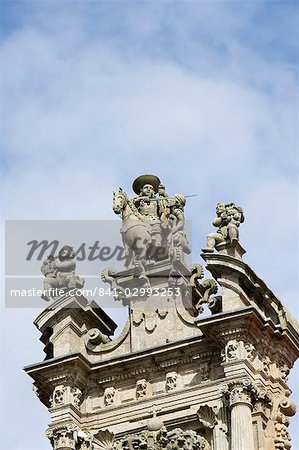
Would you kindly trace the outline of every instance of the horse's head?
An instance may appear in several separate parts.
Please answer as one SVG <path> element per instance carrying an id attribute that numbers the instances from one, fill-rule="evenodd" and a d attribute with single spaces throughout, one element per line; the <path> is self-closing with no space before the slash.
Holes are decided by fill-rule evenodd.
<path id="1" fill-rule="evenodd" d="M 127 203 L 127 197 L 124 191 L 120 188 L 115 192 L 113 192 L 113 209 L 114 213 L 119 214 L 123 211 Z"/>

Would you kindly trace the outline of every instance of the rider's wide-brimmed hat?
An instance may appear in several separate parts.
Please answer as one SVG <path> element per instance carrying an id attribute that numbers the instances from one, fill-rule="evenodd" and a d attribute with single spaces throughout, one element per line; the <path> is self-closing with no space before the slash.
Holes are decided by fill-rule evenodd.
<path id="1" fill-rule="evenodd" d="M 132 186 L 133 190 L 136 194 L 140 194 L 141 189 L 147 184 L 152 185 L 156 194 L 158 192 L 158 188 L 160 184 L 160 180 L 157 176 L 148 174 L 147 174 L 139 176 L 135 179 Z"/>

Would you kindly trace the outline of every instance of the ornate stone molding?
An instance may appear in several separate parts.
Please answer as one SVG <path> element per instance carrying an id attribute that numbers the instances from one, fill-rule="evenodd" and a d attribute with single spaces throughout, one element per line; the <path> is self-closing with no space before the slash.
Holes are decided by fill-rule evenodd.
<path id="1" fill-rule="evenodd" d="M 289 450 L 291 447 L 291 437 L 288 431 L 288 428 L 290 421 L 289 417 L 293 416 L 296 412 L 296 406 L 293 402 L 289 397 L 282 397 L 275 401 L 274 407 L 270 418 L 267 424 L 265 431 L 265 438 L 267 445 L 271 448 L 278 450 Z"/>
<path id="2" fill-rule="evenodd" d="M 210 368 L 209 362 L 211 358 L 216 356 L 220 353 L 215 350 L 206 351 L 199 353 L 194 353 L 190 355 L 186 356 L 178 357 L 158 362 L 154 365 L 145 365 L 142 367 L 138 367 L 129 371 L 123 371 L 117 374 L 108 374 L 105 376 L 100 377 L 96 379 L 96 383 L 100 385 L 107 383 L 115 383 L 132 378 L 135 379 L 141 375 L 145 377 L 149 374 L 165 371 L 165 367 L 166 368 L 174 366 L 187 364 L 193 361 L 200 360 L 200 370 L 203 381 L 206 377 L 203 372 L 207 372 L 207 365 Z"/>
<path id="3" fill-rule="evenodd" d="M 296 412 L 296 406 L 290 398 L 286 397 L 282 397 L 279 402 L 274 418 L 274 427 L 275 433 L 274 437 L 275 449 L 279 450 L 280 449 L 285 449 L 287 450 L 291 448 L 291 437 L 288 431 L 288 428 L 290 421 L 289 417 L 293 416 Z"/>

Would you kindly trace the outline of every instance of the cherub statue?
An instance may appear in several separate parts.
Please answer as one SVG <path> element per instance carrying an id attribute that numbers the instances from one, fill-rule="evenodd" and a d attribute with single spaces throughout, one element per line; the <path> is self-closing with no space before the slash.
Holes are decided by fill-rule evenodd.
<path id="1" fill-rule="evenodd" d="M 245 219 L 242 208 L 240 207 L 236 207 L 234 203 L 231 203 L 227 205 L 226 204 L 228 223 L 227 227 L 228 233 L 228 238 L 229 238 L 231 242 L 239 239 L 239 231 L 238 229 L 241 223 L 243 223 Z"/>
<path id="2" fill-rule="evenodd" d="M 243 223 L 245 219 L 244 217 L 242 208 L 237 206 L 233 203 L 226 204 L 222 203 L 218 203 L 216 207 L 216 217 L 211 224 L 218 228 L 217 232 L 208 234 L 207 239 L 207 248 L 202 250 L 205 252 L 213 252 L 214 247 L 223 242 L 231 242 L 239 240 L 239 233 L 238 229 L 241 223 Z"/>
<path id="3" fill-rule="evenodd" d="M 61 248 L 57 257 L 50 255 L 47 258 L 42 264 L 41 271 L 45 277 L 44 282 L 42 298 L 47 301 L 50 301 L 55 289 L 63 289 L 82 288 L 84 285 L 84 280 L 75 274 L 76 265 L 74 252 L 71 246 L 66 245 Z"/>

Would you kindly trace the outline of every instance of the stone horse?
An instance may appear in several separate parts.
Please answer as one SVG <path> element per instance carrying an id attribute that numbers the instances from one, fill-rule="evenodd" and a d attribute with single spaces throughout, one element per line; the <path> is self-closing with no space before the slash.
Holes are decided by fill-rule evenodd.
<path id="1" fill-rule="evenodd" d="M 126 258 L 125 266 L 130 268 L 133 267 L 138 268 L 144 273 L 144 265 L 148 257 L 147 253 L 152 241 L 148 223 L 145 222 L 143 217 L 134 204 L 132 200 L 130 200 L 125 192 L 120 188 L 115 192 L 113 194 L 113 211 L 117 214 L 121 216 L 122 220 L 121 232 Z"/>

